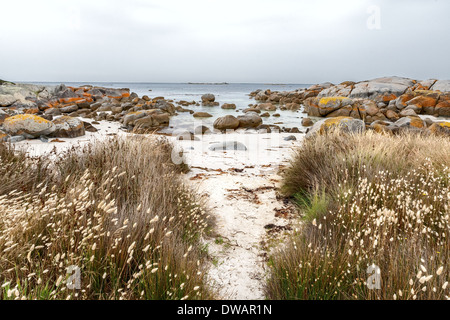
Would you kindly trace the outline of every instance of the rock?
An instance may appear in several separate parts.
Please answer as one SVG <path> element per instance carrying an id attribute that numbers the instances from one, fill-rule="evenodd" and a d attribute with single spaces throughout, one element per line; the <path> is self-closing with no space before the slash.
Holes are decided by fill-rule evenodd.
<path id="1" fill-rule="evenodd" d="M 212 94 L 206 94 L 201 97 L 203 103 L 210 103 L 215 101 L 215 96 Z"/>
<path id="2" fill-rule="evenodd" d="M 14 104 L 17 100 L 14 96 L 10 95 L 1 95 L 0 93 L 0 107 L 7 107 Z"/>
<path id="3" fill-rule="evenodd" d="M 238 128 L 240 124 L 239 120 L 235 117 L 231 115 L 226 115 L 226 116 L 216 119 L 214 123 L 214 128 L 220 130 L 224 130 L 231 129 L 233 130 Z"/>
<path id="4" fill-rule="evenodd" d="M 98 129 L 95 128 L 92 124 L 98 124 L 100 123 L 96 122 L 92 122 L 92 123 L 87 122 L 83 122 L 83 126 L 84 124 L 85 131 L 93 133 L 98 132 Z"/>
<path id="5" fill-rule="evenodd" d="M 370 99 L 379 102 L 388 102 L 395 99 L 399 96 L 403 94 L 408 88 L 414 85 L 414 81 L 412 79 L 397 77 L 387 77 L 383 78 L 379 78 L 367 81 L 360 82 L 355 84 L 352 91 L 348 97 L 351 98 L 359 98 Z"/>
<path id="6" fill-rule="evenodd" d="M 211 133 L 211 130 L 207 127 L 203 125 L 201 126 L 199 126 L 195 128 L 194 133 L 196 135 L 202 135 Z"/>
<path id="7" fill-rule="evenodd" d="M 306 137 L 311 137 L 317 134 L 323 134 L 332 128 L 338 128 L 345 132 L 359 133 L 365 131 L 365 124 L 362 120 L 356 119 L 349 117 L 339 117 L 335 118 L 324 119 L 319 121 L 315 123 L 307 133 Z"/>
<path id="8" fill-rule="evenodd" d="M 408 106 L 412 105 L 416 105 L 422 107 L 435 107 L 437 102 L 437 99 L 432 97 L 426 96 L 419 96 L 410 100 L 406 103 Z"/>
<path id="9" fill-rule="evenodd" d="M 0 131 L 0 142 L 3 141 L 7 141 L 7 140 L 9 137 L 9 135 L 8 135 L 4 132 L 1 130 Z"/>
<path id="10" fill-rule="evenodd" d="M 285 137 L 284 140 L 287 141 L 296 141 L 297 139 L 295 136 L 291 135 L 292 136 Z"/>
<path id="11" fill-rule="evenodd" d="M 153 117 L 153 116 L 149 115 L 135 121 L 134 124 L 134 129 L 138 131 L 142 131 L 154 129 L 158 127 L 160 123 Z"/>
<path id="12" fill-rule="evenodd" d="M 450 121 L 441 121 L 443 122 L 438 122 L 431 125 L 428 129 L 431 133 L 438 135 L 441 135 L 450 136 Z"/>
<path id="13" fill-rule="evenodd" d="M 399 119 L 392 125 L 399 128 L 412 129 L 422 129 L 426 127 L 424 120 L 417 116 L 409 116 Z"/>
<path id="14" fill-rule="evenodd" d="M 263 124 L 256 128 L 260 134 L 261 133 L 268 133 L 277 132 L 277 133 L 281 132 L 280 126 L 274 125 Z"/>
<path id="15" fill-rule="evenodd" d="M 263 121 L 262 120 L 260 116 L 256 113 L 249 112 L 244 115 L 238 116 L 237 118 L 239 121 L 239 127 L 244 128 L 255 128 L 261 125 Z"/>
<path id="16" fill-rule="evenodd" d="M 255 100 L 260 101 L 267 101 L 269 97 L 264 93 L 266 92 L 261 91 L 257 93 L 255 97 Z"/>
<path id="17" fill-rule="evenodd" d="M 193 114 L 193 117 L 199 118 L 203 118 L 212 117 L 212 115 L 206 112 L 197 112 Z"/>
<path id="18" fill-rule="evenodd" d="M 123 110 L 124 109 L 120 106 L 115 106 L 111 108 L 112 115 L 113 114 L 118 114 L 122 112 Z"/>
<path id="19" fill-rule="evenodd" d="M 405 109 L 401 111 L 400 114 L 401 117 L 416 116 L 417 116 L 417 114 L 414 110 L 410 109 Z"/>
<path id="20" fill-rule="evenodd" d="M 20 135 L 25 133 L 34 137 L 38 137 L 42 135 L 48 135 L 54 132 L 56 128 L 54 124 L 50 121 L 46 120 L 41 117 L 35 115 L 27 114 L 22 114 L 10 117 L 9 117 L 4 120 L 3 127 L 6 132 L 12 135 Z"/>
<path id="21" fill-rule="evenodd" d="M 439 80 L 434 83 L 434 84 L 430 89 L 443 92 L 449 92 L 450 90 L 450 80 Z"/>
<path id="22" fill-rule="evenodd" d="M 450 100 L 445 100 L 447 101 L 442 101 L 437 104 L 434 110 L 435 114 L 439 116 L 448 117 L 450 117 Z"/>
<path id="23" fill-rule="evenodd" d="M 390 120 L 398 120 L 399 116 L 396 112 L 391 110 L 387 110 L 386 115 L 386 117 Z"/>
<path id="24" fill-rule="evenodd" d="M 224 109 L 236 109 L 236 105 L 234 104 L 226 103 L 224 104 L 223 104 L 221 108 Z"/>
<path id="25" fill-rule="evenodd" d="M 422 112 L 422 107 L 419 105 L 409 105 L 403 110 L 401 111 L 404 112 L 404 113 L 409 110 L 413 110 L 416 114 L 421 114 Z"/>
<path id="26" fill-rule="evenodd" d="M 68 116 L 62 116 L 52 121 L 56 128 L 55 131 L 51 135 L 52 137 L 69 138 L 74 138 L 86 135 L 85 134 L 84 122 L 79 119 Z"/>
<path id="27" fill-rule="evenodd" d="M 254 108 L 248 108 L 243 110 L 244 113 L 251 112 L 261 113 L 261 110 Z"/>
<path id="28" fill-rule="evenodd" d="M 0 109 L 0 125 L 2 125 L 2 124 L 7 117 L 9 117 L 9 114 Z"/>
<path id="29" fill-rule="evenodd" d="M 372 116 L 374 116 L 380 112 L 379 108 L 378 108 L 376 103 L 370 100 L 364 100 L 362 107 L 364 107 L 365 110 L 367 115 Z"/>
<path id="30" fill-rule="evenodd" d="M 57 116 L 61 115 L 61 113 L 60 109 L 56 108 L 49 108 L 45 110 L 44 114 L 47 115 Z"/>
<path id="31" fill-rule="evenodd" d="M 274 116 L 272 117 L 278 117 L 282 116 L 278 113 L 276 113 L 272 115 Z"/>
<path id="32" fill-rule="evenodd" d="M 59 108 L 59 110 L 63 113 L 69 113 L 76 112 L 79 108 L 79 106 L 77 105 L 70 105 L 68 106 Z"/>
<path id="33" fill-rule="evenodd" d="M 148 115 L 149 114 L 145 111 L 137 111 L 135 112 L 131 112 L 127 114 L 123 117 L 123 124 L 126 126 L 130 125 L 134 125 L 134 121 L 135 121 Z"/>
<path id="34" fill-rule="evenodd" d="M 260 104 L 256 107 L 260 110 L 265 111 L 275 111 L 276 109 L 276 108 L 273 104 L 269 103 L 262 103 L 264 104 Z"/>
<path id="35" fill-rule="evenodd" d="M 148 112 L 153 118 L 155 120 L 161 125 L 167 125 L 170 123 L 170 119 L 169 114 L 162 112 L 158 112 L 155 110 L 149 110 Z"/>
<path id="36" fill-rule="evenodd" d="M 374 130 L 375 132 L 380 133 L 392 133 L 388 126 L 393 124 L 388 122 L 377 120 L 379 121 L 375 121 L 370 124 L 370 128 Z"/>
<path id="37" fill-rule="evenodd" d="M 18 135 L 16 136 L 12 136 L 8 138 L 7 139 L 8 142 L 12 143 L 21 142 L 19 141 L 24 141 L 26 138 L 22 135 Z"/>
<path id="38" fill-rule="evenodd" d="M 300 109 L 300 104 L 294 103 L 287 103 L 285 106 L 287 110 L 295 111 L 299 109 Z"/>
<path id="39" fill-rule="evenodd" d="M 307 127 L 313 126 L 314 124 L 314 122 L 309 118 L 303 118 L 302 121 L 302 126 Z"/>
<path id="40" fill-rule="evenodd" d="M 270 114 L 267 112 L 266 112 L 262 114 L 261 113 L 260 117 L 270 117 Z"/>
<path id="41" fill-rule="evenodd" d="M 215 151 L 224 151 L 228 150 L 239 151 L 246 151 L 247 149 L 247 147 L 243 144 L 239 142 L 235 141 L 227 141 L 225 142 L 212 144 L 209 148 L 210 150 Z"/>
<path id="42" fill-rule="evenodd" d="M 155 105 L 156 108 L 166 112 L 170 114 L 171 115 L 175 114 L 175 106 L 171 103 L 164 100 L 158 100 Z"/>
<path id="43" fill-rule="evenodd" d="M 200 140 L 199 138 L 195 137 L 194 133 L 190 132 L 186 130 L 187 131 L 182 132 L 178 134 L 177 135 L 176 140 L 187 141 L 196 141 Z"/>

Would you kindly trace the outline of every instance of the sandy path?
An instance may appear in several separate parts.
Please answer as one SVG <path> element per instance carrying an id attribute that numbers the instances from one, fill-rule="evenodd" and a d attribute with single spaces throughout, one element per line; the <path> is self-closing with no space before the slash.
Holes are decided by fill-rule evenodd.
<path id="1" fill-rule="evenodd" d="M 287 164 L 293 146 L 298 144 L 303 135 L 296 134 L 298 141 L 285 141 L 283 138 L 291 134 L 241 134 L 203 136 L 202 141 L 184 141 L 178 142 L 186 152 L 187 161 L 193 169 L 187 176 L 189 180 L 206 198 L 211 212 L 217 219 L 216 238 L 207 241 L 209 251 L 214 259 L 209 272 L 210 285 L 219 290 L 220 298 L 245 300 L 252 299 L 264 299 L 263 285 L 266 272 L 265 261 L 265 251 L 262 244 L 274 225 L 282 229 L 291 224 L 292 208 L 277 198 L 277 189 L 279 185 L 278 166 Z M 218 141 L 241 141 L 248 147 L 248 151 L 210 151 L 207 146 Z"/>

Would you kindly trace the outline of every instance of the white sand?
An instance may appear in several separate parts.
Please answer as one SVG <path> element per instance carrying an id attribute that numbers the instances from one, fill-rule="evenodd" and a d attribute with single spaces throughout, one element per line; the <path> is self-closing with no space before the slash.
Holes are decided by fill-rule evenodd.
<path id="1" fill-rule="evenodd" d="M 223 239 L 224 243 L 216 243 L 214 239 L 208 241 L 209 251 L 216 260 L 212 264 L 209 272 L 210 284 L 219 291 L 221 298 L 245 300 L 254 299 L 264 299 L 263 285 L 266 273 L 266 269 L 261 242 L 266 239 L 267 231 L 264 227 L 269 224 L 284 226 L 290 224 L 289 219 L 275 217 L 275 209 L 292 210 L 276 198 L 276 189 L 279 185 L 280 178 L 277 173 L 279 165 L 286 165 L 291 154 L 292 147 L 299 144 L 304 134 L 294 134 L 299 141 L 284 141 L 283 138 L 292 134 L 242 134 L 206 135 L 199 141 L 176 141 L 186 152 L 187 163 L 193 168 L 188 175 L 192 182 L 207 199 L 210 210 L 217 219 L 217 239 Z M 240 141 L 248 147 L 248 151 L 210 151 L 207 147 L 215 141 Z M 245 170 L 242 172 L 235 172 L 234 168 Z M 245 168 L 247 165 L 254 168 Z M 219 169 L 223 171 L 213 171 Z"/>

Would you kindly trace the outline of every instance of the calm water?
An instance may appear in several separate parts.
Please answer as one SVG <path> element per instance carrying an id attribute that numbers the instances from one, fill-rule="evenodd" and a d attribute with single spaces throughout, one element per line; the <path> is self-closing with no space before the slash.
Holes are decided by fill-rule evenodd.
<path id="1" fill-rule="evenodd" d="M 237 110 L 224 110 L 219 106 L 214 107 L 190 106 L 184 108 L 195 110 L 195 112 L 201 111 L 210 113 L 214 117 L 199 120 L 193 118 L 191 114 L 187 113 L 181 113 L 177 116 L 172 117 L 169 127 L 164 132 L 171 132 L 175 128 L 180 128 L 192 130 L 197 125 L 202 124 L 211 127 L 216 118 L 228 114 L 236 115 L 241 115 L 243 110 L 247 108 L 249 104 L 256 102 L 248 96 L 250 92 L 260 89 L 264 90 L 269 89 L 273 91 L 292 91 L 297 89 L 309 87 L 309 84 L 256 84 L 250 83 L 210 84 L 165 83 L 131 83 L 109 82 L 88 83 L 97 86 L 115 88 L 129 88 L 131 92 L 135 92 L 141 97 L 146 94 L 151 98 L 160 96 L 176 101 L 183 100 L 200 102 L 202 94 L 211 93 L 216 96 L 216 100 L 221 105 L 224 103 L 233 103 L 237 105 Z M 278 110 L 270 114 L 279 113 L 281 117 L 273 117 L 263 118 L 263 124 L 276 124 L 282 127 L 295 127 L 302 128 L 301 123 L 301 118 L 305 116 L 301 111 L 284 111 Z M 66 86 L 80 86 L 87 83 L 76 83 L 66 82 Z M 40 83 L 36 82 L 35 84 L 46 85 L 57 85 L 61 83 Z"/>

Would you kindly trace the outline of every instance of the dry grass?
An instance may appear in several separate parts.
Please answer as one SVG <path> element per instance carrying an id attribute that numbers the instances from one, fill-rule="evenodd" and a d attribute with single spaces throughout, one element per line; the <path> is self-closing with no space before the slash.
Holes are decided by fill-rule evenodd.
<path id="1" fill-rule="evenodd" d="M 204 253 L 198 240 L 210 226 L 211 221 L 191 190 L 183 184 L 179 173 L 187 168 L 173 165 L 171 161 L 172 146 L 164 139 L 156 141 L 140 137 L 126 139 L 116 138 L 77 150 L 73 149 L 58 157 L 44 157 L 29 159 L 22 153 L 15 152 L 5 145 L 0 145 L 0 172 L 3 182 L 0 188 L 0 299 L 208 299 L 214 297 L 205 284 Z M 71 289 L 68 271 L 69 266 L 78 266 L 81 272 L 81 290 Z"/>
<path id="2" fill-rule="evenodd" d="M 370 132 L 360 135 L 351 135 L 335 132 L 305 141 L 284 177 L 284 191 L 299 200 L 301 211 L 307 214 L 303 227 L 292 236 L 292 242 L 273 256 L 271 262 L 272 272 L 266 288 L 267 296 L 272 299 L 447 299 L 450 295 L 449 279 L 450 243 L 449 201 L 450 197 L 450 140 L 446 138 L 413 134 L 391 137 Z M 367 282 L 370 275 L 366 270 L 373 264 L 380 268 L 380 289 L 369 289 Z"/>

